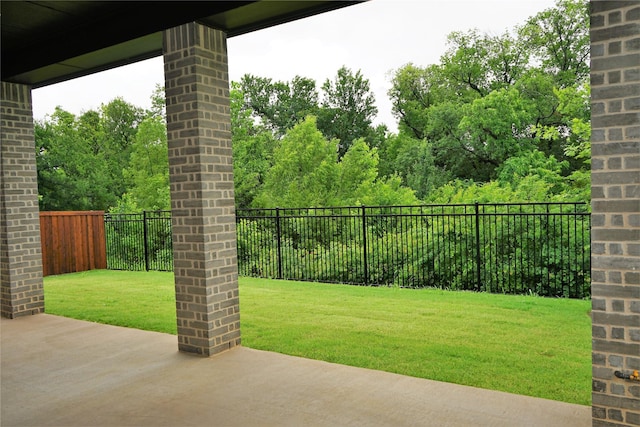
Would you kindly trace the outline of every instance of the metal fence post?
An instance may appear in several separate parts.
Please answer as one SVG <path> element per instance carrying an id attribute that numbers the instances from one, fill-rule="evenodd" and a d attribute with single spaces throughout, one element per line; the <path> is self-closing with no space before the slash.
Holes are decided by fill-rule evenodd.
<path id="1" fill-rule="evenodd" d="M 366 210 L 365 205 L 361 206 L 362 222 L 363 244 L 363 259 L 364 281 L 364 285 L 368 285 L 369 282 L 368 277 L 368 263 L 367 254 L 368 250 L 367 245 L 367 237 L 366 214 Z"/>
<path id="2" fill-rule="evenodd" d="M 145 269 L 146 271 L 150 271 L 148 239 L 147 222 L 147 211 L 143 211 L 143 231 L 144 247 Z"/>
<path id="3" fill-rule="evenodd" d="M 280 212 L 280 208 L 276 207 L 276 227 L 277 249 L 277 254 L 278 276 L 278 280 L 283 278 L 282 264 L 281 241 L 281 231 Z"/>
<path id="4" fill-rule="evenodd" d="M 480 237 L 479 204 L 477 201 L 475 204 L 475 227 L 476 249 L 476 275 L 477 277 L 476 290 L 481 290 L 481 266 L 480 243 Z"/>

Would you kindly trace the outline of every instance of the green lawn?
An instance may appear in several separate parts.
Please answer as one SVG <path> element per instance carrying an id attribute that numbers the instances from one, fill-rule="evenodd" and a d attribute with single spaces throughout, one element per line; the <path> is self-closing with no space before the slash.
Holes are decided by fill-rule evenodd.
<path id="1" fill-rule="evenodd" d="M 398 373 L 413 376 L 587 405 L 591 402 L 591 338 L 590 301 L 433 290 L 417 290 L 363 287 L 241 278 L 240 291 L 242 342 L 244 346 L 326 361 Z M 160 272 L 125 272 L 104 270 L 45 277 L 46 312 L 79 319 L 176 334 L 174 303 L 173 274 Z"/>

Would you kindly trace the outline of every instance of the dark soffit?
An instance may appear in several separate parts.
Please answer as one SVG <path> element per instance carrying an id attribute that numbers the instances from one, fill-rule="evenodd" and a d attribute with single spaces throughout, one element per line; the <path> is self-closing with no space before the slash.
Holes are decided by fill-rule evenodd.
<path id="1" fill-rule="evenodd" d="M 336 9 L 353 4 L 358 1 L 141 1 L 10 1 L 4 0 L 0 2 L 1 36 L 1 80 L 40 87 L 160 55 L 162 51 L 162 30 L 195 21 L 226 32 L 231 37 Z"/>

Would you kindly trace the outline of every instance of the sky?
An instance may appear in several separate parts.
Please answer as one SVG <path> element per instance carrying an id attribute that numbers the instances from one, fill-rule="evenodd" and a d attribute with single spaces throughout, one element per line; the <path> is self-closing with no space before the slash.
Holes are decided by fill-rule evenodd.
<path id="1" fill-rule="evenodd" d="M 275 81 L 288 81 L 297 75 L 314 79 L 319 90 L 325 80 L 334 79 L 340 67 L 345 66 L 354 72 L 359 71 L 369 80 L 371 90 L 375 95 L 378 112 L 374 124 L 385 123 L 391 131 L 397 130 L 397 121 L 391 113 L 391 103 L 387 96 L 393 72 L 409 62 L 421 67 L 438 63 L 441 56 L 447 49 L 446 38 L 450 32 L 474 29 L 493 35 L 499 35 L 525 22 L 527 18 L 554 6 L 555 0 L 373 0 L 363 3 L 228 39 L 229 79 L 237 82 L 245 74 L 271 78 Z M 164 85 L 162 56 L 34 90 L 32 94 L 34 119 L 43 120 L 54 111 L 56 106 L 77 115 L 105 104 L 118 97 L 139 107 L 149 108 L 151 96 L 157 84 Z"/>

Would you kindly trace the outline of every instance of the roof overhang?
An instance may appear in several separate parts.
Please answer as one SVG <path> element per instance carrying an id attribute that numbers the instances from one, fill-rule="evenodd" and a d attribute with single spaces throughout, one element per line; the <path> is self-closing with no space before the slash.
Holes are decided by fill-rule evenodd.
<path id="1" fill-rule="evenodd" d="M 351 5 L 359 1 L 262 1 L 68 1 L 1 1 L 1 80 L 30 85 L 36 88 L 161 55 L 163 30 L 194 21 L 226 32 L 231 37 Z"/>

